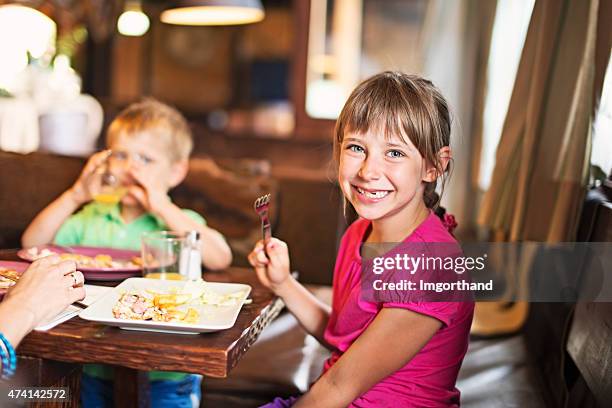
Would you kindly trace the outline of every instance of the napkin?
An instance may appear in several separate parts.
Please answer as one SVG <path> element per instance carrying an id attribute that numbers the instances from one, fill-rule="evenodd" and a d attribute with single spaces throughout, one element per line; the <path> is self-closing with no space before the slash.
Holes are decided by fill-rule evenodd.
<path id="1" fill-rule="evenodd" d="M 33 330 L 40 331 L 46 331 L 78 315 L 82 310 L 81 308 L 70 305 L 63 311 L 53 318 L 37 327 Z M 113 289 L 112 287 L 101 286 L 85 284 L 84 286 L 86 293 L 86 297 L 81 302 L 89 306 L 109 291 Z"/>

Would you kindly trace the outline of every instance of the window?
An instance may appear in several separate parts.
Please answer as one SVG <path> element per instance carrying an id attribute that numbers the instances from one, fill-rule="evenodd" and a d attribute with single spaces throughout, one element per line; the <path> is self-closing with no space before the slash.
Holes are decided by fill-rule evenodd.
<path id="1" fill-rule="evenodd" d="M 308 115 L 313 118 L 324 119 L 336 119 L 351 91 L 362 80 L 374 74 L 388 69 L 409 72 L 420 72 L 422 61 L 422 37 L 429 1 L 422 0 L 311 0 L 308 41 L 306 104 L 305 108 Z"/>
<path id="2" fill-rule="evenodd" d="M 483 131 L 479 178 L 479 186 L 483 191 L 489 187 L 495 162 L 495 154 L 502 130 L 514 84 L 518 67 L 535 0 L 499 0 L 497 6 L 489 56 L 487 74 L 487 89 L 483 119 Z"/>
<path id="3" fill-rule="evenodd" d="M 599 167 L 606 175 L 610 175 L 612 171 L 612 57 L 610 58 L 606 73 L 599 108 L 594 122 L 592 146 L 591 157 L 591 164 Z"/>

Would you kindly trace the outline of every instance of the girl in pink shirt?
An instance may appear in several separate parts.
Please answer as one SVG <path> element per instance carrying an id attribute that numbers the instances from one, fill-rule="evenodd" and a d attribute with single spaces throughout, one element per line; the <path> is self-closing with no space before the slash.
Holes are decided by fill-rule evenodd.
<path id="1" fill-rule="evenodd" d="M 439 243 L 456 244 L 455 240 L 433 210 L 440 200 L 435 191 L 439 178 L 443 189 L 451 158 L 450 139 L 451 121 L 446 101 L 432 83 L 420 77 L 396 72 L 384 72 L 366 80 L 355 89 L 344 106 L 336 125 L 334 144 L 334 154 L 338 167 L 338 181 L 346 200 L 353 206 L 360 218 L 347 229 L 341 242 L 333 278 L 333 300 L 331 310 L 312 295 L 290 275 L 288 248 L 284 242 L 273 238 L 265 248 L 261 241 L 248 257 L 262 283 L 281 297 L 306 331 L 331 350 L 331 357 L 327 360 L 322 374 L 305 395 L 288 400 L 277 399 L 268 406 L 325 407 L 459 407 L 459 392 L 454 385 L 466 350 L 473 312 L 473 301 L 428 301 L 424 299 L 374 301 L 362 292 L 362 263 L 362 244 L 390 243 L 419 244 Z"/>

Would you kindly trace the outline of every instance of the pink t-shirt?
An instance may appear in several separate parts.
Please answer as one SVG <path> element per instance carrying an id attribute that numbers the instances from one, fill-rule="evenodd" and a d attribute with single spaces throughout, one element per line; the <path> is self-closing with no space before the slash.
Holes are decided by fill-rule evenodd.
<path id="1" fill-rule="evenodd" d="M 474 305 L 472 301 L 462 302 L 435 302 L 377 303 L 365 301 L 360 297 L 361 287 L 361 259 L 360 248 L 370 224 L 369 220 L 359 219 L 348 228 L 343 237 L 339 250 L 334 273 L 332 311 L 324 335 L 325 340 L 334 348 L 331 357 L 325 362 L 324 373 L 332 366 L 371 323 L 383 307 L 405 308 L 437 319 L 444 324 L 431 339 L 406 365 L 383 380 L 351 403 L 350 407 L 450 407 L 459 406 L 460 392 L 455 386 L 458 372 L 467 349 Z M 403 242 L 456 242 L 435 214 L 431 211 L 429 216 Z"/>

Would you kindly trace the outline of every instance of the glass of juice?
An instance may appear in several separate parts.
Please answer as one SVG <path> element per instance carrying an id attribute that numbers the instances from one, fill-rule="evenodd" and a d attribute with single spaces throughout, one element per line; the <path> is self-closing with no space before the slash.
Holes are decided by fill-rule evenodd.
<path id="1" fill-rule="evenodd" d="M 127 192 L 128 188 L 122 184 L 121 177 L 115 172 L 111 171 L 111 164 L 110 162 L 113 157 L 113 152 L 109 150 L 109 153 L 105 160 L 97 170 L 98 175 L 100 178 L 100 191 L 94 195 L 93 199 L 97 202 L 104 204 L 114 205 L 118 203 Z"/>
<path id="2" fill-rule="evenodd" d="M 146 233 L 142 236 L 141 243 L 141 253 L 143 265 L 143 276 L 147 278 L 171 280 L 185 280 L 187 277 L 183 275 L 185 271 L 181 264 L 181 256 L 185 243 L 186 235 L 170 231 L 157 231 Z"/>
<path id="3" fill-rule="evenodd" d="M 95 201 L 100 203 L 105 204 L 113 205 L 119 203 L 123 197 L 127 192 L 127 187 L 122 187 L 110 188 L 102 187 L 101 191 L 93 197 Z"/>

